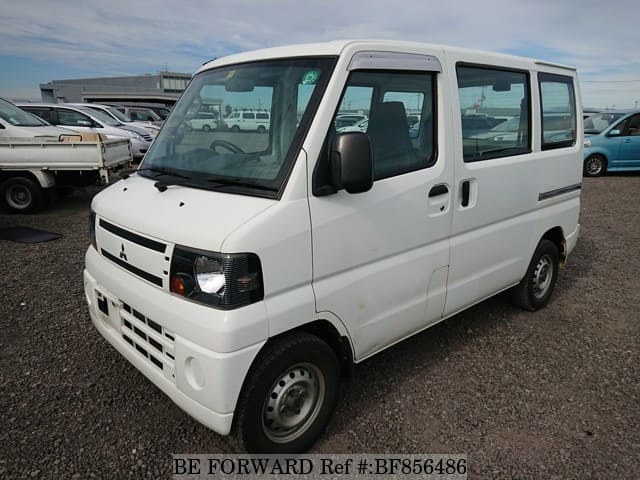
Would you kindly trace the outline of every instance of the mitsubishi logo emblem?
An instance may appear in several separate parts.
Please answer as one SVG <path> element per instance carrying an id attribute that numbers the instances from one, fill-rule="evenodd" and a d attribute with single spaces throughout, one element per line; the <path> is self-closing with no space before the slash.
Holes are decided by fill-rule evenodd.
<path id="1" fill-rule="evenodd" d="M 128 261 L 127 256 L 125 252 L 125 248 L 123 242 L 121 245 L 121 250 L 119 255 L 120 259 L 125 260 L 123 261 Z"/>

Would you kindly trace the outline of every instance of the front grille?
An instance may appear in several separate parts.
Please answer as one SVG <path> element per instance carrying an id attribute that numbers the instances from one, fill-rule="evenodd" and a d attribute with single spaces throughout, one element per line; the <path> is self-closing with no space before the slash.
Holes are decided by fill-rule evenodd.
<path id="1" fill-rule="evenodd" d="M 163 372 L 166 377 L 175 382 L 175 338 L 173 334 L 158 323 L 147 317 L 124 302 L 119 312 L 121 320 L 121 333 L 124 340 L 136 351 L 150 363 Z"/>

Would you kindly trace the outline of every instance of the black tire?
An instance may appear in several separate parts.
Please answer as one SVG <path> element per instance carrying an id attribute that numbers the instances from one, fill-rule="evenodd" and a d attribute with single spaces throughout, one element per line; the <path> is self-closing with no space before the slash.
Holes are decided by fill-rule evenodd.
<path id="1" fill-rule="evenodd" d="M 236 133 L 240 131 L 240 129 L 238 125 L 234 125 L 229 129 L 233 132 Z"/>
<path id="2" fill-rule="evenodd" d="M 211 127 L 207 124 L 205 124 L 202 126 L 202 130 L 205 132 L 209 132 L 211 131 Z"/>
<path id="3" fill-rule="evenodd" d="M 559 252 L 557 246 L 551 241 L 543 238 L 538 245 L 533 255 L 525 276 L 519 284 L 512 289 L 512 300 L 518 306 L 526 310 L 535 311 L 545 306 L 548 302 L 551 296 L 557 280 L 559 267 Z"/>
<path id="4" fill-rule="evenodd" d="M 257 132 L 260 133 L 265 133 L 267 131 L 265 127 L 263 125 L 259 125 L 257 128 Z"/>
<path id="5" fill-rule="evenodd" d="M 606 158 L 602 155 L 598 154 L 591 154 L 584 162 L 583 171 L 583 175 L 589 177 L 595 177 L 603 175 L 606 172 L 607 162 Z"/>
<path id="6" fill-rule="evenodd" d="M 247 453 L 282 454 L 300 453 L 309 449 L 327 426 L 336 403 L 340 374 L 340 366 L 335 354 L 328 344 L 314 335 L 300 332 L 276 340 L 261 353 L 254 363 L 245 380 L 235 413 L 233 431 L 238 449 Z"/>
<path id="7" fill-rule="evenodd" d="M 34 213 L 44 206 L 44 198 L 42 189 L 37 183 L 29 178 L 23 177 L 13 177 L 4 181 L 0 186 L 0 201 L 3 207 L 11 212 L 25 214 Z"/>

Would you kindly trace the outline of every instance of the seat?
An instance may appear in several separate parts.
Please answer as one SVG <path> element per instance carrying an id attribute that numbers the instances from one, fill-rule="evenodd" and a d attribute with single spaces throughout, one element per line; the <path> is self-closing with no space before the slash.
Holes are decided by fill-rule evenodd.
<path id="1" fill-rule="evenodd" d="M 411 142 L 408 123 L 403 102 L 384 102 L 373 105 L 370 114 L 367 133 L 371 140 L 374 164 L 375 178 L 381 178 L 412 169 L 417 163 L 416 153 Z"/>

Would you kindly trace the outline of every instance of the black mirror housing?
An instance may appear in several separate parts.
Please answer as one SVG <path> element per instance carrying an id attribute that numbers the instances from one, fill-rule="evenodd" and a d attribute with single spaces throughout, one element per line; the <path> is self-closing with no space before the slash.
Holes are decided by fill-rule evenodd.
<path id="1" fill-rule="evenodd" d="M 372 151 L 370 138 L 364 133 L 360 132 L 348 132 L 346 133 L 338 134 L 333 140 L 331 148 L 331 169 L 334 186 L 338 189 L 343 188 L 350 194 L 361 193 L 368 191 L 372 188 L 374 175 Z"/>

